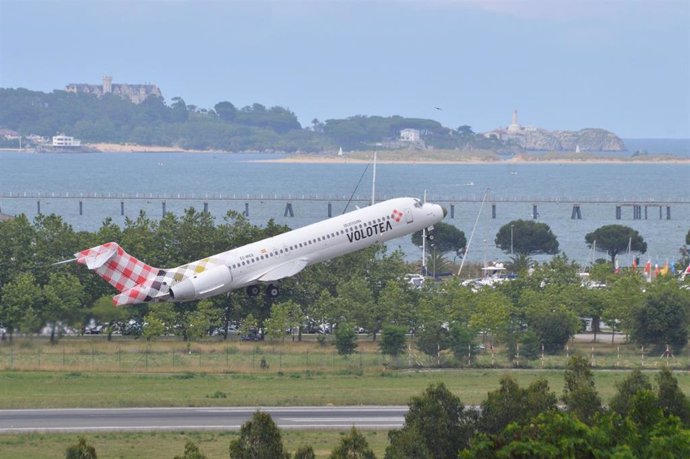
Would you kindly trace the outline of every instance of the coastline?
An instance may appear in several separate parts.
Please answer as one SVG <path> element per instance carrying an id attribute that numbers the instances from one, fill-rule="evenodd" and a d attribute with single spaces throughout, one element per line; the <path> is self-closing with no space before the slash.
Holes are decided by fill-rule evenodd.
<path id="1" fill-rule="evenodd" d="M 668 155 L 645 155 L 625 157 L 597 157 L 593 155 L 568 153 L 546 153 L 542 155 L 524 154 L 508 157 L 502 157 L 490 151 L 470 152 L 462 152 L 443 150 L 424 152 L 429 156 L 418 158 L 419 151 L 382 151 L 378 153 L 377 164 L 436 165 L 509 165 L 552 164 L 567 165 L 590 164 L 690 164 L 690 157 L 684 157 Z M 265 163 L 310 164 L 366 164 L 372 161 L 373 151 L 362 151 L 339 156 L 332 154 L 305 154 L 295 153 L 279 158 L 253 159 L 248 162 Z M 237 152 L 183 149 L 178 147 L 141 145 L 135 144 L 89 143 L 83 145 L 83 153 L 167 153 L 232 154 Z M 33 154 L 38 152 L 32 150 L 0 149 L 0 153 L 8 152 Z"/>

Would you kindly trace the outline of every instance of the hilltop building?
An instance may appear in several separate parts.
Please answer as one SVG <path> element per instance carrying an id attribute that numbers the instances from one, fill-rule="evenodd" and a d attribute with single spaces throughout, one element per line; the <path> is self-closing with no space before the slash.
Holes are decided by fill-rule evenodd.
<path id="1" fill-rule="evenodd" d="M 67 136 L 63 134 L 61 134 L 52 137 L 52 147 L 81 147 L 81 141 L 71 136 Z"/>
<path id="2" fill-rule="evenodd" d="M 416 129 L 407 128 L 400 131 L 400 140 L 404 142 L 419 142 L 421 139 L 420 131 Z"/>
<path id="3" fill-rule="evenodd" d="M 103 77 L 102 85 L 75 83 L 68 84 L 65 88 L 66 92 L 92 94 L 101 97 L 106 94 L 114 94 L 119 96 L 124 99 L 128 99 L 133 103 L 138 104 L 142 102 L 150 96 L 162 97 L 162 93 L 156 85 L 150 84 L 112 84 L 112 76 L 107 75 Z"/>

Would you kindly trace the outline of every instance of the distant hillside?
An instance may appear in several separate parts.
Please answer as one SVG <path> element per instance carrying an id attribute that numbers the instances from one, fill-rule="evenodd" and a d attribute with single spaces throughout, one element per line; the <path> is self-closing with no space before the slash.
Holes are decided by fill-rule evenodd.
<path id="1" fill-rule="evenodd" d="M 387 117 L 358 115 L 344 119 L 314 120 L 310 126 L 302 127 L 295 114 L 286 108 L 275 106 L 270 108 L 258 103 L 239 108 L 227 101 L 221 101 L 210 110 L 187 104 L 177 96 L 167 105 L 162 98 L 153 95 L 137 105 L 114 94 L 96 95 L 55 90 L 51 94 L 23 89 L 0 89 L 0 127 L 18 132 L 30 142 L 40 142 L 39 136 L 46 138 L 61 133 L 81 139 L 82 143 L 113 143 L 164 146 L 183 149 L 237 151 L 328 152 L 372 150 L 418 150 L 420 158 L 426 156 L 430 150 L 439 149 L 464 152 L 491 151 L 500 154 L 516 154 L 526 147 L 511 136 L 475 134 L 467 124 L 454 129 L 443 126 L 435 120 L 391 116 Z M 599 129 L 596 133 L 581 133 L 574 142 L 567 143 L 564 136 L 559 142 L 528 142 L 528 146 L 535 144 L 544 145 L 546 149 L 575 149 L 574 144 L 587 148 L 601 144 Z M 550 148 L 558 144 L 562 148 Z"/>

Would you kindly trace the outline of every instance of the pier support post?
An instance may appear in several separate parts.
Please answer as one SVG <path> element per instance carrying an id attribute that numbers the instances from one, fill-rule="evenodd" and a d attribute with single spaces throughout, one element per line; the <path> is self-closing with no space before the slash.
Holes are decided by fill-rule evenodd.
<path id="1" fill-rule="evenodd" d="M 82 216 L 83 214 L 83 201 L 79 201 L 79 215 Z"/>
<path id="2" fill-rule="evenodd" d="M 455 208 L 454 204 L 451 204 L 450 207 L 450 218 L 454 220 Z"/>
<path id="3" fill-rule="evenodd" d="M 162 201 L 162 215 L 165 216 L 166 212 L 166 202 L 164 201 Z"/>
<path id="4" fill-rule="evenodd" d="M 671 206 L 666 206 L 666 218 L 667 220 L 671 220 Z"/>
<path id="5" fill-rule="evenodd" d="M 204 202 L 203 205 L 204 209 L 204 213 L 208 213 L 208 202 Z"/>
<path id="6" fill-rule="evenodd" d="M 492 219 L 496 219 L 496 204 L 492 204 Z"/>
<path id="7" fill-rule="evenodd" d="M 582 219 L 580 206 L 579 204 L 575 204 L 573 207 L 573 209 L 571 215 L 571 219 L 578 219 L 578 220 Z"/>
<path id="8" fill-rule="evenodd" d="M 615 209 L 615 216 L 616 220 L 621 220 L 622 215 L 621 206 L 616 206 Z"/>
<path id="9" fill-rule="evenodd" d="M 663 206 L 660 205 L 659 208 L 659 219 L 662 220 L 663 218 Z"/>
<path id="10" fill-rule="evenodd" d="M 41 215 L 41 205 L 40 201 L 41 200 L 37 201 L 37 214 Z"/>
<path id="11" fill-rule="evenodd" d="M 644 219 L 647 220 L 648 218 L 648 206 L 645 206 L 644 209 Z"/>
<path id="12" fill-rule="evenodd" d="M 245 217 L 249 217 L 249 203 L 245 202 L 245 208 L 243 214 Z"/>
<path id="13" fill-rule="evenodd" d="M 538 208 L 536 204 L 533 204 L 532 215 L 533 219 L 537 220 L 539 215 L 538 211 Z"/>
<path id="14" fill-rule="evenodd" d="M 330 218 L 332 217 L 332 203 L 329 202 L 328 205 L 328 214 L 327 212 L 328 218 Z"/>
<path id="15" fill-rule="evenodd" d="M 287 203 L 285 209 L 284 213 L 284 217 L 291 216 L 289 217 L 294 217 L 294 215 L 292 205 L 291 203 Z"/>
<path id="16" fill-rule="evenodd" d="M 124 201 L 121 201 L 120 204 L 120 212 L 121 216 L 124 216 L 125 210 L 125 208 Z"/>
<path id="17" fill-rule="evenodd" d="M 636 205 L 633 205 L 634 214 L 633 217 L 635 220 L 641 220 L 642 216 L 642 212 L 641 205 L 640 205 L 634 204 Z"/>

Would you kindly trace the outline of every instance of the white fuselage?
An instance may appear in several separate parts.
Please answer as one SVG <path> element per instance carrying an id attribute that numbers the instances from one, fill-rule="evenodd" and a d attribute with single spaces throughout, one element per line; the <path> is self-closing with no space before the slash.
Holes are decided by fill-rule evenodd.
<path id="1" fill-rule="evenodd" d="M 208 260 L 215 265 L 225 265 L 229 269 L 231 280 L 208 290 L 207 292 L 196 292 L 197 297 L 210 296 L 258 283 L 275 281 L 295 274 L 307 266 L 366 248 L 378 242 L 383 242 L 413 233 L 440 222 L 444 216 L 444 209 L 436 204 L 424 203 L 414 198 L 395 198 L 278 235 L 212 256 Z"/>

